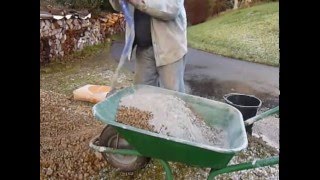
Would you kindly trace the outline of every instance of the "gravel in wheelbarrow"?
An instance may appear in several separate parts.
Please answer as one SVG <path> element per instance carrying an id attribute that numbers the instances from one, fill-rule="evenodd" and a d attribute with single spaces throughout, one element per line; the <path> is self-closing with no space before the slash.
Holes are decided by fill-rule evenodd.
<path id="1" fill-rule="evenodd" d="M 144 85 L 134 85 L 134 86 L 121 89 L 93 107 L 93 113 L 96 118 L 109 126 L 111 126 L 119 133 L 119 137 L 124 139 L 140 154 L 145 157 L 161 159 L 166 161 L 186 163 L 188 165 L 218 169 L 226 167 L 229 162 L 234 155 L 247 147 L 248 143 L 242 116 L 240 111 L 228 104 L 187 94 L 156 87 Z"/>
<path id="2" fill-rule="evenodd" d="M 122 98 L 120 102 L 120 106 L 118 109 L 116 117 L 116 121 L 153 132 L 190 141 L 197 142 L 213 146 L 216 146 L 224 148 L 228 148 L 228 143 L 226 143 L 227 133 L 222 128 L 206 125 L 201 116 L 194 111 L 186 102 L 179 98 L 174 96 L 158 93 L 145 93 L 142 91 L 138 91 L 138 92 Z"/>

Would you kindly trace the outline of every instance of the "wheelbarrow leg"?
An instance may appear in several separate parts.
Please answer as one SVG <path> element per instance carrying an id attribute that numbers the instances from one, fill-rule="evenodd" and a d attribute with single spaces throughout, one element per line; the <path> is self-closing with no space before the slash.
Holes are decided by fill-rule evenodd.
<path id="1" fill-rule="evenodd" d="M 276 156 L 272 157 L 251 162 L 238 164 L 234 165 L 228 166 L 224 168 L 216 170 L 212 169 L 207 179 L 209 180 L 213 180 L 216 176 L 222 174 L 227 173 L 244 170 L 249 169 L 251 169 L 261 167 L 274 165 L 279 163 L 279 156 Z"/>
<path id="2" fill-rule="evenodd" d="M 173 180 L 173 176 L 170 166 L 167 161 L 166 161 L 159 159 L 159 160 L 163 167 L 166 173 L 166 180 Z"/>

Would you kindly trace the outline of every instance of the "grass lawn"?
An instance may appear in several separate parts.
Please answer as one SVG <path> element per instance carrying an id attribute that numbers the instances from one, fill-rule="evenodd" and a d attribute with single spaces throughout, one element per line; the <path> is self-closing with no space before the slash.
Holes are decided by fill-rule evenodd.
<path id="1" fill-rule="evenodd" d="M 188 42 L 190 47 L 218 54 L 225 56 L 243 60 L 275 66 L 279 66 L 279 2 L 274 2 L 272 3 L 267 3 L 248 8 L 229 11 L 203 23 L 188 28 Z"/>

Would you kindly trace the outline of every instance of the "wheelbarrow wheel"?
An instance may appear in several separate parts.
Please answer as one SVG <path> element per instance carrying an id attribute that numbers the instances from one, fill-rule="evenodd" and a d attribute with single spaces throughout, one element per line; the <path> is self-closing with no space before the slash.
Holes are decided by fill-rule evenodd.
<path id="1" fill-rule="evenodd" d="M 139 156 L 125 155 L 110 153 L 102 153 L 102 155 L 106 161 L 116 168 L 117 168 L 121 171 L 129 172 L 137 170 L 143 168 L 150 160 L 150 158 Z M 99 145 L 118 149 L 133 149 L 125 139 L 119 136 L 118 132 L 112 127 L 107 125 L 102 132 L 99 138 Z"/>

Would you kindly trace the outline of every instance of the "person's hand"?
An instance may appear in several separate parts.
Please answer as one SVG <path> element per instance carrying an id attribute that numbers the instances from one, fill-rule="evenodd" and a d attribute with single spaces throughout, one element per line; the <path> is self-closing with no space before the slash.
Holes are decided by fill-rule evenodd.
<path id="1" fill-rule="evenodd" d="M 135 7 L 139 9 L 145 9 L 146 8 L 145 5 L 145 1 L 143 0 L 126 0 L 127 2 L 131 4 Z M 140 7 L 137 7 L 138 6 Z"/>

